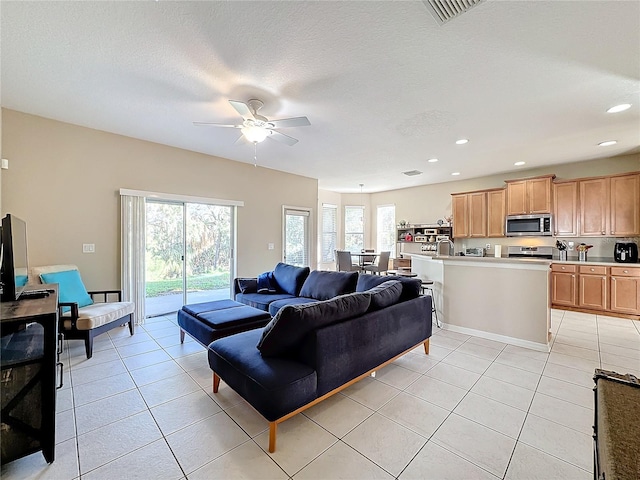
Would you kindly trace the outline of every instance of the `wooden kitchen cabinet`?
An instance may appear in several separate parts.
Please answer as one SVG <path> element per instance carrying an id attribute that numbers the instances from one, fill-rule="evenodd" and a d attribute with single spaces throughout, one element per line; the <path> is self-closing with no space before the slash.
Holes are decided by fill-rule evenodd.
<path id="1" fill-rule="evenodd" d="M 468 226 L 469 220 L 467 194 L 454 194 L 452 197 L 453 228 L 452 233 L 454 238 L 465 238 L 469 236 L 469 230 Z"/>
<path id="2" fill-rule="evenodd" d="M 552 181 L 555 175 L 547 175 L 528 179 L 506 181 L 507 185 L 506 193 L 507 201 L 507 215 L 519 215 L 543 213 L 551 213 L 552 199 Z"/>
<path id="3" fill-rule="evenodd" d="M 568 264 L 551 264 L 551 300 L 553 305 L 571 307 L 576 307 L 576 297 L 577 277 L 576 279 L 577 266 Z"/>
<path id="4" fill-rule="evenodd" d="M 505 220 L 506 210 L 505 201 L 506 197 L 504 188 L 487 191 L 487 237 L 504 237 Z"/>
<path id="5" fill-rule="evenodd" d="M 568 181 L 566 182 L 558 182 L 554 183 L 553 188 L 554 222 L 554 236 L 577 236 L 578 232 L 577 222 L 578 218 L 578 181 Z"/>
<path id="6" fill-rule="evenodd" d="M 578 306 L 584 308 L 594 310 L 607 310 L 608 286 L 607 267 L 603 266 L 595 266 L 579 265 Z"/>
<path id="7" fill-rule="evenodd" d="M 611 291 L 611 311 L 633 315 L 640 315 L 640 267 L 611 267 L 610 285 Z"/>
<path id="8" fill-rule="evenodd" d="M 619 236 L 631 236 L 640 235 L 640 172 L 635 174 L 615 176 L 610 177 L 610 206 L 609 210 L 610 226 L 610 235 Z"/>
<path id="9" fill-rule="evenodd" d="M 608 229 L 609 207 L 609 177 L 598 178 L 582 180 L 579 181 L 579 205 L 580 211 L 579 220 L 580 226 L 579 230 L 580 236 L 599 236 L 606 235 Z"/>
<path id="10" fill-rule="evenodd" d="M 579 180 L 579 236 L 633 236 L 640 235 L 640 173 L 619 175 Z"/>
<path id="11" fill-rule="evenodd" d="M 468 199 L 468 205 L 469 219 L 468 223 L 469 227 L 469 237 L 487 237 L 487 201 L 486 192 L 476 192 L 474 193 L 469 193 L 467 197 Z"/>

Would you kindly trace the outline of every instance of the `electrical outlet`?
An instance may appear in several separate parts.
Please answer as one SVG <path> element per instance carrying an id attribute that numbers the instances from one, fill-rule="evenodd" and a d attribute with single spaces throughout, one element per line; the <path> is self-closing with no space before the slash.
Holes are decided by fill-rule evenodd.
<path id="1" fill-rule="evenodd" d="M 491 244 L 487 243 L 485 247 L 487 251 L 491 249 Z"/>
<path id="2" fill-rule="evenodd" d="M 274 243 L 268 243 L 268 250 L 274 250 Z"/>
<path id="3" fill-rule="evenodd" d="M 570 241 L 569 243 L 568 241 L 568 249 L 569 251 L 573 251 L 574 249 L 574 242 Z"/>

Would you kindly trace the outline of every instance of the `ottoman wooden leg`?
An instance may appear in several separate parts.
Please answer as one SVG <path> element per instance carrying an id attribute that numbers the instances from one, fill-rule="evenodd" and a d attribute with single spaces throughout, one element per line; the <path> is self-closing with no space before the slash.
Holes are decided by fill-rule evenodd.
<path id="1" fill-rule="evenodd" d="M 270 422 L 269 425 L 269 445 L 268 449 L 270 453 L 274 453 L 275 451 L 276 443 L 277 423 L 275 422 Z"/>
<path id="2" fill-rule="evenodd" d="M 429 339 L 428 339 L 424 342 L 424 346 L 425 354 L 429 354 Z"/>
<path id="3" fill-rule="evenodd" d="M 180 343 L 182 344 L 184 343 L 185 335 L 185 331 L 181 329 L 180 330 Z"/>
<path id="4" fill-rule="evenodd" d="M 218 392 L 220 382 L 220 378 L 214 371 L 213 376 L 213 392 L 216 393 Z"/>

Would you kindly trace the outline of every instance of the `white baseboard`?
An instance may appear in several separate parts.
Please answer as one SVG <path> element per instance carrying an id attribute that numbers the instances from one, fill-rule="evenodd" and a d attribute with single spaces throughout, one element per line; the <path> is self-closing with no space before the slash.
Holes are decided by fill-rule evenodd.
<path id="1" fill-rule="evenodd" d="M 506 336 L 459 326 L 443 323 L 443 329 L 455 332 L 479 337 L 500 342 L 547 353 L 550 352 L 550 345 Z"/>

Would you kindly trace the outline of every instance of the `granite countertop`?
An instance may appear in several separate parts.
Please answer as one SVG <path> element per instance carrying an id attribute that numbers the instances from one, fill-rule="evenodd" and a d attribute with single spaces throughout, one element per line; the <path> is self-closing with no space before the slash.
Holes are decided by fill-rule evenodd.
<path id="1" fill-rule="evenodd" d="M 545 264 L 557 263 L 572 264 L 583 264 L 607 266 L 617 266 L 640 267 L 640 263 L 618 263 L 614 261 L 612 257 L 587 257 L 587 262 L 582 262 L 578 261 L 578 257 L 570 257 L 565 261 L 561 261 L 557 258 L 550 259 L 511 257 L 500 257 L 498 258 L 490 256 L 483 257 L 465 256 L 438 256 L 419 254 L 408 254 L 408 255 L 434 259 L 434 260 L 463 261 L 476 261 L 496 263 L 512 263 Z"/>

